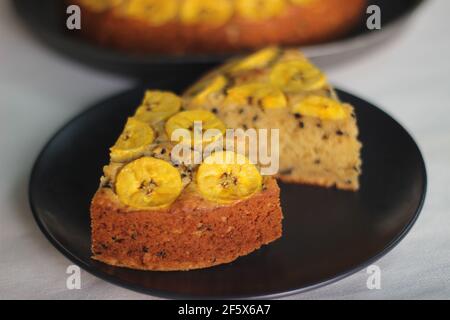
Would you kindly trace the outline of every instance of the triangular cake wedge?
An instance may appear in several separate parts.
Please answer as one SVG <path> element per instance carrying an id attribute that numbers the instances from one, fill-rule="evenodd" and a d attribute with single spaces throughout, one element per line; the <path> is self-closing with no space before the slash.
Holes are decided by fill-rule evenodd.
<path id="1" fill-rule="evenodd" d="M 280 141 L 279 145 L 280 161 L 280 168 L 278 176 L 283 182 L 302 183 L 355 191 L 359 189 L 359 177 L 361 173 L 361 164 L 360 153 L 362 145 L 358 140 L 358 131 L 356 115 L 352 106 L 341 101 L 323 73 L 316 67 L 298 50 L 281 50 L 277 48 L 268 48 L 241 59 L 234 60 L 208 74 L 188 90 L 184 95 L 188 108 L 203 108 L 215 113 L 228 127 L 235 128 L 279 129 Z"/>
<path id="2" fill-rule="evenodd" d="M 233 152 L 217 151 L 200 163 L 187 164 L 172 154 L 173 148 L 179 144 L 168 139 L 174 128 L 181 127 L 192 133 L 193 121 L 201 121 L 206 125 L 222 132 L 227 128 L 213 113 L 203 110 L 183 111 L 184 103 L 181 98 L 170 92 L 148 91 L 141 105 L 127 121 L 122 133 L 111 150 L 110 163 L 105 167 L 100 187 L 92 200 L 91 209 L 92 252 L 93 259 L 112 265 L 136 269 L 166 271 L 199 269 L 230 262 L 257 249 L 281 237 L 282 231 L 282 218 L 277 181 L 272 177 L 263 177 L 259 172 L 257 166 L 244 157 Z M 224 155 L 232 155 L 233 162 L 222 164 L 218 161 Z"/>

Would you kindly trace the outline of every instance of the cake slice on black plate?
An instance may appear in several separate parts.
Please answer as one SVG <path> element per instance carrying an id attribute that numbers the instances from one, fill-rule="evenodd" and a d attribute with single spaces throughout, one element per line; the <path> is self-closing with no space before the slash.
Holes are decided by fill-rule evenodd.
<path id="1" fill-rule="evenodd" d="M 173 148 L 184 141 L 171 141 L 172 131 L 182 128 L 193 134 L 193 121 L 201 121 L 205 127 L 217 130 L 221 135 L 227 127 L 213 113 L 203 110 L 181 111 L 183 101 L 171 92 L 147 91 L 142 104 L 127 122 L 122 133 L 111 150 L 110 163 L 105 167 L 100 187 L 92 201 L 91 210 L 92 248 L 93 258 L 108 264 L 136 269 L 166 271 L 199 269 L 230 262 L 257 249 L 279 238 L 282 233 L 282 216 L 279 199 L 279 188 L 274 177 L 263 177 L 256 166 L 244 156 L 231 151 L 216 151 L 199 163 L 190 164 L 172 155 Z"/>
<path id="2" fill-rule="evenodd" d="M 281 237 L 283 216 L 280 207 L 279 190 L 275 177 L 262 175 L 263 163 L 253 161 L 246 149 L 242 152 L 236 149 L 219 149 L 197 162 L 191 163 L 175 156 L 175 148 L 183 145 L 188 150 L 222 140 L 228 129 L 279 129 L 279 170 L 276 176 L 284 182 L 303 183 L 349 190 L 358 190 L 361 164 L 357 125 L 353 107 L 340 101 L 324 74 L 309 62 L 299 51 L 268 48 L 247 57 L 230 62 L 207 75 L 186 92 L 182 98 L 170 92 L 148 91 L 141 105 L 126 123 L 122 133 L 111 150 L 110 163 L 105 167 L 100 187 L 93 199 L 91 209 L 92 243 L 93 258 L 112 265 L 137 269 L 166 271 L 204 268 L 233 261 Z M 200 135 L 200 141 L 196 141 L 196 125 L 199 121 L 205 129 L 215 129 L 213 136 Z M 188 138 L 173 139 L 173 133 L 179 129 L 185 130 Z"/>

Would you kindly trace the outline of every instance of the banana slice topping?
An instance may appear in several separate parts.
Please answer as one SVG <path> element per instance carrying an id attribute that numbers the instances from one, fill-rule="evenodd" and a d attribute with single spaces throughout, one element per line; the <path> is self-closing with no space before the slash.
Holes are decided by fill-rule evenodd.
<path id="1" fill-rule="evenodd" d="M 170 140 L 174 132 L 179 129 L 184 129 L 189 131 L 190 135 L 190 143 L 193 143 L 198 134 L 201 140 L 196 142 L 205 144 L 213 142 L 224 134 L 226 130 L 224 123 L 211 112 L 204 110 L 192 110 L 178 113 L 169 119 L 166 123 L 165 128 L 167 134 Z M 214 129 L 216 132 L 215 134 L 212 130 L 211 133 L 207 138 L 203 135 L 205 131 Z M 200 128 L 196 125 L 201 125 L 201 131 L 195 133 L 195 130 Z M 183 138 L 178 141 L 183 143 Z"/>
<path id="2" fill-rule="evenodd" d="M 289 93 L 292 92 L 309 91 L 324 88 L 327 84 L 327 78 L 323 73 L 306 59 L 302 60 L 295 60 L 280 62 L 275 65 L 270 75 L 270 79 L 271 83 Z"/>
<path id="3" fill-rule="evenodd" d="M 128 164 L 120 170 L 116 180 L 115 189 L 120 201 L 124 204 L 136 209 L 159 209 L 168 207 L 175 201 L 182 191 L 182 180 L 179 171 L 169 163 L 163 160 L 150 157 L 143 157 Z"/>
<path id="4" fill-rule="evenodd" d="M 223 92 L 223 89 L 227 86 L 228 82 L 227 78 L 223 75 L 219 75 L 214 78 L 208 82 L 202 82 L 198 88 L 191 89 L 194 91 L 198 90 L 198 92 L 193 99 L 191 104 L 200 106 L 206 102 L 207 102 L 210 97 L 214 99 L 214 95 L 217 95 Z"/>
<path id="5" fill-rule="evenodd" d="M 155 124 L 159 122 L 163 121 L 180 111 L 182 104 L 181 98 L 174 94 L 170 92 L 160 91 L 146 91 L 144 99 L 141 105 L 137 110 L 135 116 L 137 119 L 151 124 Z"/>
<path id="6" fill-rule="evenodd" d="M 345 119 L 351 115 L 351 108 L 346 105 L 332 99 L 326 97 L 320 96 L 310 96 L 294 105 L 292 111 L 293 113 L 297 113 L 306 116 L 316 117 L 325 120 L 340 120 Z"/>
<path id="7" fill-rule="evenodd" d="M 260 83 L 250 83 L 234 87 L 228 90 L 227 103 L 233 104 L 244 105 L 248 104 L 253 105 L 258 105 L 266 109 L 276 109 L 285 108 L 287 105 L 287 101 L 286 97 L 283 92 L 279 89 L 275 87 L 268 84 Z"/>
<path id="8" fill-rule="evenodd" d="M 217 152 L 205 159 L 203 164 L 199 168 L 196 177 L 196 179 L 200 193 L 207 199 L 211 201 L 224 204 L 247 198 L 261 190 L 262 186 L 262 177 L 255 165 L 250 162 L 245 156 L 229 151 Z"/>
<path id="9" fill-rule="evenodd" d="M 281 14 L 285 10 L 286 6 L 286 0 L 267 0 L 263 1 L 259 0 L 250 0 L 238 1 L 240 0 L 236 1 L 235 0 L 237 12 L 243 17 L 247 19 L 254 20 L 262 20 L 271 18 Z"/>
<path id="10" fill-rule="evenodd" d="M 113 162 L 122 162 L 131 160 L 143 154 L 148 148 L 154 140 L 155 135 L 151 126 L 134 118 L 129 118 L 122 133 L 115 144 L 110 150 L 110 157 Z"/>
<path id="11" fill-rule="evenodd" d="M 177 15 L 178 9 L 178 4 L 177 0 L 130 0 L 125 7 L 124 11 L 127 15 L 138 18 L 149 23 L 154 26 L 158 26 L 163 25 L 175 19 Z"/>
<path id="12" fill-rule="evenodd" d="M 240 61 L 231 67 L 231 71 L 234 72 L 263 68 L 269 65 L 279 54 L 279 49 L 275 47 L 270 47 L 256 52 Z"/>
<path id="13" fill-rule="evenodd" d="M 229 20 L 233 14 L 233 8 L 232 3 L 228 0 L 186 0 L 181 4 L 181 9 L 180 18 L 183 23 L 188 25 L 192 24 L 203 23 L 211 25 L 218 26 L 225 24 Z"/>

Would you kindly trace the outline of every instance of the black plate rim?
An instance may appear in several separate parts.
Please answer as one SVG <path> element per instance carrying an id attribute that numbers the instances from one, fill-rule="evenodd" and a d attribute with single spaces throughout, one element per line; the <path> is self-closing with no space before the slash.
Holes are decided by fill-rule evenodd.
<path id="1" fill-rule="evenodd" d="M 129 65 L 141 64 L 150 65 L 165 64 L 178 65 L 188 63 L 219 63 L 235 55 L 233 54 L 191 54 L 170 56 L 157 54 L 139 56 L 137 55 L 131 55 L 118 51 L 100 47 L 85 41 L 71 39 L 70 37 L 64 36 L 54 32 L 48 33 L 42 31 L 47 29 L 42 27 L 34 18 L 28 19 L 29 17 L 22 12 L 20 2 L 24 0 L 11 0 L 16 13 L 25 24 L 30 27 L 32 32 L 40 38 L 44 40 L 46 44 L 60 52 L 67 53 L 63 46 L 67 47 L 76 44 L 81 45 L 80 50 L 83 54 L 96 55 L 106 55 L 105 59 L 117 61 L 119 63 Z M 311 45 L 302 46 L 301 49 L 312 58 L 316 58 L 338 54 L 344 52 L 343 47 L 348 47 L 350 51 L 364 46 L 368 43 L 375 42 L 380 39 L 389 34 L 404 22 L 422 6 L 429 1 L 426 0 L 413 0 L 408 9 L 403 12 L 395 19 L 384 24 L 382 30 L 377 30 L 366 33 L 353 35 L 327 42 Z M 51 45 L 52 39 L 59 39 L 62 45 Z M 78 60 L 83 60 L 82 56 L 75 59 Z M 246 52 L 239 52 L 237 55 L 242 54 Z M 366 39 L 363 44 L 361 39 Z M 75 58 L 74 54 L 69 57 Z"/>
<path id="2" fill-rule="evenodd" d="M 411 134 L 396 120 L 387 112 L 368 101 L 342 90 L 336 89 L 338 93 L 344 93 L 366 102 L 388 117 L 407 133 L 414 144 L 419 156 L 420 160 L 421 173 L 423 177 L 423 181 L 421 198 L 412 218 L 404 228 L 385 248 L 368 260 L 358 265 L 347 271 L 318 283 L 297 289 L 270 294 L 251 296 L 225 296 L 211 298 L 206 296 L 191 296 L 163 291 L 156 289 L 146 290 L 139 286 L 132 284 L 123 282 L 86 264 L 83 260 L 79 259 L 74 255 L 56 239 L 46 227 L 44 223 L 40 218 L 38 211 L 34 203 L 32 188 L 39 165 L 48 148 L 59 135 L 79 119 L 86 116 L 97 107 L 128 93 L 138 90 L 144 89 L 140 86 L 135 88 L 127 90 L 108 98 L 99 101 L 81 112 L 62 126 L 49 140 L 44 146 L 38 155 L 33 165 L 28 185 L 28 194 L 29 204 L 33 217 L 41 231 L 52 245 L 69 260 L 89 273 L 101 279 L 120 287 L 140 293 L 157 297 L 172 299 L 207 299 L 211 300 L 222 299 L 276 299 L 285 297 L 310 291 L 330 285 L 350 276 L 364 269 L 380 259 L 396 247 L 406 236 L 411 230 L 417 221 L 422 211 L 426 199 L 428 180 L 426 166 L 422 152 Z"/>

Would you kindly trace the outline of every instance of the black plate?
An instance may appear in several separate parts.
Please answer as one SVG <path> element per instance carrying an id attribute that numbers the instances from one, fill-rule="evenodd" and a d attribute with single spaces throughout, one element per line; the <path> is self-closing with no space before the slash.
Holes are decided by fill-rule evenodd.
<path id="1" fill-rule="evenodd" d="M 201 55 L 165 56 L 150 55 L 140 56 L 130 55 L 96 46 L 76 37 L 65 29 L 65 12 L 62 0 L 13 0 L 16 10 L 24 22 L 29 26 L 32 31 L 51 47 L 68 56 L 90 65 L 111 71 L 135 76 L 143 78 L 157 74 L 164 74 L 169 71 L 197 75 L 213 65 L 224 61 L 230 55 Z M 368 5 L 373 4 L 379 5 L 382 10 L 382 31 L 369 31 L 365 25 L 365 18 L 346 36 L 331 42 L 301 48 L 312 58 L 346 54 L 376 44 L 394 32 L 406 19 L 424 0 L 368 0 Z"/>
<path id="2" fill-rule="evenodd" d="M 97 188 L 103 165 L 108 162 L 108 148 L 114 143 L 122 128 L 125 120 L 140 101 L 144 88 L 138 88 L 119 95 L 93 106 L 63 127 L 45 147 L 36 162 L 31 177 L 29 189 L 30 203 L 35 218 L 41 229 L 54 246 L 75 263 L 96 276 L 121 286 L 149 294 L 167 297 L 207 297 L 211 298 L 230 297 L 274 297 L 301 292 L 331 283 L 358 271 L 387 253 L 406 235 L 419 215 L 426 193 L 426 173 L 423 158 L 413 139 L 396 121 L 376 107 L 350 94 L 339 91 L 341 98 L 355 106 L 364 145 L 362 157 L 364 162 L 360 191 L 355 193 L 298 185 L 281 185 L 282 206 L 284 210 L 284 235 L 280 240 L 230 264 L 202 270 L 186 272 L 143 272 L 108 266 L 90 259 L 90 228 L 89 207 L 90 201 Z M 171 86 L 170 89 L 179 90 L 180 86 Z"/>

